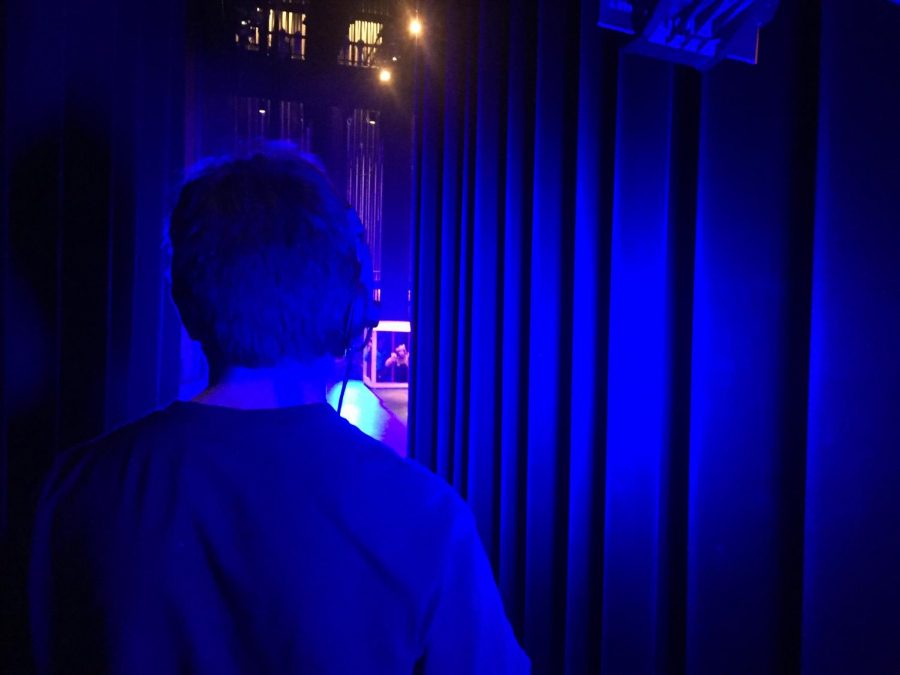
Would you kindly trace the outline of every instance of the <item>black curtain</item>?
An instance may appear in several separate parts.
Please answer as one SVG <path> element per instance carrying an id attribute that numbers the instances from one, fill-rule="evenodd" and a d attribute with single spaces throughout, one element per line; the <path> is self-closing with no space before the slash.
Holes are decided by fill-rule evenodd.
<path id="1" fill-rule="evenodd" d="M 2 208 L 0 212 L 3 301 L 3 381 L 0 414 L 0 520 L 2 531 L 3 668 L 17 673 L 30 671 L 25 613 L 25 576 L 31 520 L 41 478 L 58 450 L 130 421 L 176 395 L 178 374 L 178 320 L 168 299 L 164 275 L 164 221 L 183 167 L 184 11 L 180 2 L 165 2 L 143 5 L 96 0 L 75 3 L 51 2 L 11 2 L 4 7 L 3 54 Z"/>
<path id="2" fill-rule="evenodd" d="M 625 37 L 597 29 L 597 2 L 547 1 L 512 3 L 468 0 L 424 6 L 427 36 L 419 53 L 414 197 L 414 369 L 411 394 L 411 455 L 449 480 L 471 504 L 514 627 L 540 673 L 893 672 L 900 661 L 898 594 L 900 500 L 893 494 L 900 474 L 900 357 L 900 125 L 900 6 L 881 0 L 827 2 L 783 0 L 774 21 L 761 32 L 759 65 L 725 62 L 705 74 L 621 52 Z"/>

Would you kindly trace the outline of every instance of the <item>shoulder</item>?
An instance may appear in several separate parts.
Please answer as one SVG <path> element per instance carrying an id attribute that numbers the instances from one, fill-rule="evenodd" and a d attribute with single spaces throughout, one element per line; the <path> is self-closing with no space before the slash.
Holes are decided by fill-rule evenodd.
<path id="1" fill-rule="evenodd" d="M 142 445 L 142 441 L 162 433 L 172 423 L 165 410 L 158 410 L 140 419 L 110 431 L 100 436 L 67 449 L 58 455 L 44 481 L 40 503 L 45 507 L 72 493 L 77 489 L 81 491 L 95 489 L 97 479 L 114 476 Z"/>
<path id="2" fill-rule="evenodd" d="M 467 507 L 456 491 L 443 479 L 414 460 L 401 457 L 394 450 L 347 424 L 355 440 L 356 448 L 352 461 L 355 466 L 348 472 L 348 477 L 367 486 L 365 490 L 376 490 L 386 503 L 409 509 L 418 508 L 431 512 L 443 513 L 452 518 L 467 513 Z"/>
<path id="3" fill-rule="evenodd" d="M 414 460 L 403 458 L 382 443 L 367 436 L 347 423 L 354 440 L 354 450 L 340 461 L 340 485 L 346 504 L 372 533 L 390 532 L 389 537 L 404 534 L 417 544 L 421 553 L 429 552 L 438 557 L 444 556 L 455 540 L 474 529 L 474 520 L 468 507 L 456 490 L 442 478 Z"/>

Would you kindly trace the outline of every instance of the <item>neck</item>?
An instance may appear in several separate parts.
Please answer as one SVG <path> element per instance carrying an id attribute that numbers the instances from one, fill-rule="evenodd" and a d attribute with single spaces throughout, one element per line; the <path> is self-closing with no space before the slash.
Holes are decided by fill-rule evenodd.
<path id="1" fill-rule="evenodd" d="M 326 402 L 326 388 L 331 365 L 329 359 L 321 359 L 311 362 L 285 361 L 273 367 L 259 368 L 248 368 L 236 366 L 230 366 L 212 371 L 209 387 L 192 400 L 199 403 L 239 409 L 271 409 L 321 403 Z"/>

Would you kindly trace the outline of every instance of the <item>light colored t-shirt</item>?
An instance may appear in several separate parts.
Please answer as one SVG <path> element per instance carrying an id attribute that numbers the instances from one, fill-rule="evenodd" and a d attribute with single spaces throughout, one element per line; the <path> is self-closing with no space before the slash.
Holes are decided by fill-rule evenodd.
<path id="1" fill-rule="evenodd" d="M 511 630 L 468 507 L 444 481 L 363 434 L 324 404 L 281 409 L 245 411 L 191 403 L 178 403 L 62 456 L 49 477 L 36 522 L 30 593 L 35 654 L 40 672 L 187 673 L 526 673 L 530 667 Z"/>

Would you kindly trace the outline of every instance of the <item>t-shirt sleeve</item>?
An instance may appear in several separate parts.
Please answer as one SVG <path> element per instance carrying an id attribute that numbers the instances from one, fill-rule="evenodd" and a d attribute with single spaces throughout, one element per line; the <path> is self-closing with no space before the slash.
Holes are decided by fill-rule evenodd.
<path id="1" fill-rule="evenodd" d="M 33 653 L 37 673 L 61 672 L 66 670 L 87 672 L 84 656 L 95 645 L 83 614 L 87 604 L 84 600 L 88 591 L 83 584 L 72 583 L 66 576 L 73 562 L 54 542 L 53 524 L 56 506 L 54 500 L 47 498 L 46 490 L 37 511 L 33 534 L 29 575 L 29 610 Z"/>
<path id="2" fill-rule="evenodd" d="M 529 659 L 519 645 L 505 614 L 502 602 L 472 516 L 468 509 L 460 508 L 461 512 L 456 520 L 449 553 L 426 636 L 426 649 L 418 671 L 427 675 L 490 673 L 503 674 L 531 673 Z"/>
<path id="3" fill-rule="evenodd" d="M 96 595 L 80 573 L 85 562 L 84 552 L 75 554 L 69 543 L 72 536 L 78 537 L 84 532 L 83 523 L 92 521 L 77 505 L 63 501 L 64 484 L 71 481 L 72 469 L 81 455 L 81 448 L 73 448 L 60 457 L 45 480 L 34 523 L 28 579 L 29 615 L 33 656 L 37 673 L 75 672 L 99 672 L 105 669 L 97 660 L 104 653 Z"/>

